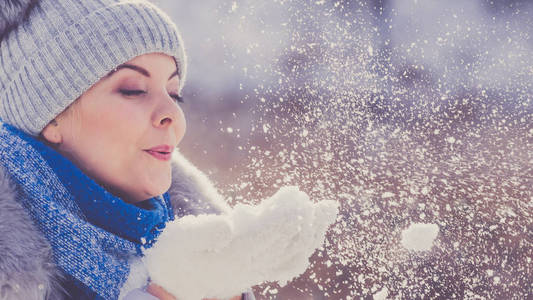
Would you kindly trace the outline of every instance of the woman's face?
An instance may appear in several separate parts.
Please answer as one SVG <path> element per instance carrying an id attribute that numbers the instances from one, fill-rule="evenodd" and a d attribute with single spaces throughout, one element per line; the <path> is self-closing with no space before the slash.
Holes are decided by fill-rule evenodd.
<path id="1" fill-rule="evenodd" d="M 152 53 L 139 56 L 125 63 L 95 84 L 88 90 L 68 109 L 58 116 L 56 129 L 60 136 L 58 151 L 70 159 L 88 175 L 112 193 L 131 203 L 141 201 L 166 192 L 171 185 L 171 171 L 170 154 L 178 144 L 184 135 L 186 126 L 183 112 L 177 102 L 180 82 L 173 57 L 158 53 Z M 43 136 L 50 141 L 44 131 L 55 125 L 50 124 L 43 131 Z"/>

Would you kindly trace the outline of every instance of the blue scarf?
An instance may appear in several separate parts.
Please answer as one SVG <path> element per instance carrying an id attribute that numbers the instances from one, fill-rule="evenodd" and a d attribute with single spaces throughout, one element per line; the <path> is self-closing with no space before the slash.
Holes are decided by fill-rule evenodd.
<path id="1" fill-rule="evenodd" d="M 69 287 L 77 287 L 77 298 L 117 299 L 129 273 L 129 258 L 142 255 L 142 249 L 152 245 L 164 227 L 166 222 L 174 218 L 168 194 L 146 200 L 136 205 L 129 204 L 111 194 L 87 176 L 70 161 L 40 141 L 9 125 L 0 122 L 0 162 L 20 188 L 18 199 L 29 213 L 34 222 L 50 243 L 56 264 L 71 282 L 64 283 Z"/>

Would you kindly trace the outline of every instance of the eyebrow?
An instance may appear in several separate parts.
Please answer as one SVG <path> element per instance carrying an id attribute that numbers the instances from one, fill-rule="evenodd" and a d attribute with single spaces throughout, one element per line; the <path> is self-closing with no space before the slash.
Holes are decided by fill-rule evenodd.
<path id="1" fill-rule="evenodd" d="M 109 77 L 116 72 L 121 69 L 131 69 L 138 72 L 147 77 L 150 77 L 150 73 L 145 69 L 139 66 L 138 66 L 131 64 L 126 64 L 126 63 L 118 66 L 107 74 L 105 77 Z M 168 80 L 172 79 L 173 77 L 179 75 L 179 69 L 177 69 L 169 76 Z"/>

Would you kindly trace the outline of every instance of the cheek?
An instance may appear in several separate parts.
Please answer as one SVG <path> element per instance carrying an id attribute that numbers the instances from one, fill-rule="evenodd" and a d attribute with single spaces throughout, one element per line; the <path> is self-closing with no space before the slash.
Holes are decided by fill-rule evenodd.
<path id="1" fill-rule="evenodd" d="M 100 181 L 107 181 L 114 176 L 124 176 L 124 172 L 128 172 L 132 165 L 131 162 L 139 159 L 142 153 L 138 148 L 139 140 L 144 131 L 142 118 L 143 118 L 142 112 L 126 107 L 120 107 L 109 105 L 106 107 L 85 107 L 84 112 L 79 115 L 78 124 L 73 129 L 68 142 L 73 153 L 76 157 L 76 163 L 83 169 L 87 170 Z"/>
<path id="2" fill-rule="evenodd" d="M 89 112 L 84 116 L 85 124 L 85 133 L 103 147 L 107 148 L 114 151 L 126 150 L 138 144 L 141 137 L 146 128 L 147 118 L 147 114 L 141 107 L 137 107 L 133 105 L 108 105 L 105 107 L 100 107 Z"/>

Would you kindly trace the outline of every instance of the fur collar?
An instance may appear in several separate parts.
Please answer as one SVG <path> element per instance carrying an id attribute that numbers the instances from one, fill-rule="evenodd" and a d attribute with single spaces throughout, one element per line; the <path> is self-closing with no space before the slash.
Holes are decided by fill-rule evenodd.
<path id="1" fill-rule="evenodd" d="M 51 259 L 51 249 L 48 243 L 35 228 L 26 212 L 16 200 L 17 194 L 17 188 L 0 165 L 0 299 L 62 299 L 63 292 L 60 285 L 61 275 L 55 267 Z M 172 184 L 169 192 L 173 208 L 178 217 L 191 214 L 214 213 L 218 214 L 227 212 L 229 207 L 207 177 L 182 156 L 179 152 L 175 151 L 172 160 Z"/>

